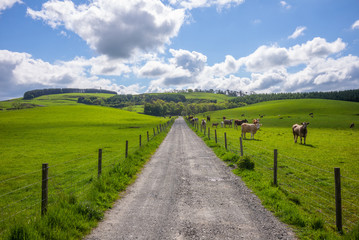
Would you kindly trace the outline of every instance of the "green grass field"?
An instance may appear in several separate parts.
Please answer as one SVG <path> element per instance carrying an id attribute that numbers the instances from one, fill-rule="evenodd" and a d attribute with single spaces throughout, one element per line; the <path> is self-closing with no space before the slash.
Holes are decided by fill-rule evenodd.
<path id="1" fill-rule="evenodd" d="M 307 99 L 303 100 L 288 100 L 265 102 L 240 108 L 201 114 L 200 118 L 211 114 L 212 122 L 221 122 L 224 115 L 228 119 L 247 119 L 251 122 L 255 118 L 260 118 L 261 127 L 255 136 L 255 140 L 250 140 L 250 133 L 243 142 L 245 155 L 251 156 L 256 165 L 256 174 L 243 173 L 237 172 L 254 190 L 259 195 L 264 195 L 261 191 L 267 183 L 273 182 L 273 150 L 278 148 L 278 178 L 279 188 L 293 204 L 298 205 L 305 223 L 305 215 L 322 219 L 325 223 L 325 229 L 331 231 L 335 229 L 334 167 L 341 168 L 342 182 L 343 216 L 344 229 L 347 233 L 359 222 L 359 150 L 358 146 L 359 142 L 359 103 L 328 100 Z M 229 149 L 239 153 L 239 140 L 242 130 L 218 127 L 217 132 L 220 144 L 224 145 L 224 133 L 226 131 Z M 305 121 L 310 123 L 308 127 L 307 145 L 294 144 L 291 126 L 296 123 L 300 123 Z M 262 200 L 271 210 L 276 211 L 275 202 L 270 204 L 268 199 L 264 197 Z M 357 126 L 353 129 L 348 128 L 353 121 Z M 286 222 L 294 225 L 298 224 L 290 220 Z M 214 129 L 212 128 L 212 139 L 214 138 Z M 317 238 L 310 233 L 309 238 Z M 310 117 L 308 113 L 313 113 L 314 117 Z M 277 215 L 281 215 L 280 210 Z"/>
<path id="2" fill-rule="evenodd" d="M 147 142 L 147 130 L 151 139 L 153 135 L 153 129 L 159 125 L 165 123 L 168 119 L 149 116 L 112 108 L 75 104 L 75 105 L 40 107 L 28 109 L 5 111 L 0 111 L 0 207 L 1 211 L 0 236 L 11 220 L 17 217 L 29 217 L 36 216 L 40 212 L 41 180 L 41 169 L 42 163 L 49 163 L 49 182 L 50 202 L 54 202 L 60 193 L 71 191 L 80 194 L 84 193 L 93 180 L 97 173 L 97 167 L 98 149 L 103 149 L 103 170 L 108 169 L 124 160 L 126 139 L 129 143 L 129 154 L 139 148 L 139 134 L 143 145 Z"/>

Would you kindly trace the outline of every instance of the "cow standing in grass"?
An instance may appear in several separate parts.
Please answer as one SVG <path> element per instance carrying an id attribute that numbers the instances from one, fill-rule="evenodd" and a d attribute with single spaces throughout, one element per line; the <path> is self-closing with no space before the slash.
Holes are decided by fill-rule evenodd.
<path id="1" fill-rule="evenodd" d="M 242 138 L 245 139 L 246 137 L 246 133 L 251 133 L 251 139 L 254 139 L 254 136 L 255 134 L 262 124 L 256 123 L 257 124 L 252 124 L 244 123 L 241 125 L 242 133 Z"/>
<path id="2" fill-rule="evenodd" d="M 307 127 L 309 124 L 309 122 L 303 122 L 302 125 L 296 124 L 293 125 L 292 128 L 294 139 L 295 144 L 299 135 L 301 142 L 302 145 L 302 138 L 304 138 L 304 144 L 306 144 L 307 128 Z"/>

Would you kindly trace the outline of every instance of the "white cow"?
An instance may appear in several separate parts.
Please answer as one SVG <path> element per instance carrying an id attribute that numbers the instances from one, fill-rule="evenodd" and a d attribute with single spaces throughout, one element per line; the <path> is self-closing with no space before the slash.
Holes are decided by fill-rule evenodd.
<path id="1" fill-rule="evenodd" d="M 251 133 L 251 139 L 254 139 L 254 136 L 255 134 L 262 124 L 256 123 L 257 124 L 252 124 L 244 123 L 241 125 L 242 133 L 242 138 L 246 138 L 246 133 Z"/>

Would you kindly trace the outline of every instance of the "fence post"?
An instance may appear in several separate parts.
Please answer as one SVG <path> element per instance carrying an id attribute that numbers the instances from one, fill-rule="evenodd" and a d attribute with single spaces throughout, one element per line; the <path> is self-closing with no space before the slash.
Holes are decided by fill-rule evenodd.
<path id="1" fill-rule="evenodd" d="M 102 172 L 102 149 L 99 149 L 98 154 L 98 177 L 100 177 Z"/>
<path id="2" fill-rule="evenodd" d="M 155 132 L 155 128 L 153 128 L 153 132 L 154 136 L 156 135 Z"/>
<path id="3" fill-rule="evenodd" d="M 139 146 L 140 148 L 142 144 L 141 139 L 142 141 L 141 137 L 142 138 L 140 134 L 139 137 Z"/>
<path id="4" fill-rule="evenodd" d="M 243 156 L 243 141 L 241 136 L 240 138 L 240 146 L 241 156 Z"/>
<path id="5" fill-rule="evenodd" d="M 210 141 L 210 128 L 208 128 L 208 137 Z"/>
<path id="6" fill-rule="evenodd" d="M 42 164 L 42 193 L 41 210 L 41 214 L 42 216 L 46 214 L 48 205 L 48 165 L 49 164 L 46 163 Z"/>
<path id="7" fill-rule="evenodd" d="M 204 126 L 204 136 L 206 136 L 206 126 Z"/>
<path id="8" fill-rule="evenodd" d="M 227 140 L 226 131 L 224 134 L 225 142 L 225 146 L 226 150 L 228 150 L 227 147 Z"/>
<path id="9" fill-rule="evenodd" d="M 343 232 L 342 227 L 342 210 L 341 191 L 341 185 L 340 168 L 334 168 L 335 178 L 335 192 L 336 210 L 336 222 L 337 230 L 341 233 Z"/>
<path id="10" fill-rule="evenodd" d="M 217 145 L 217 132 L 215 128 L 215 141 Z"/>
<path id="11" fill-rule="evenodd" d="M 277 159 L 278 153 L 277 149 L 274 149 L 274 160 L 273 175 L 273 184 L 276 186 L 278 186 L 277 181 Z"/>
<path id="12" fill-rule="evenodd" d="M 147 130 L 147 140 L 149 143 L 149 132 Z"/>
<path id="13" fill-rule="evenodd" d="M 128 140 L 126 140 L 126 144 L 125 157 L 126 159 L 128 156 Z"/>

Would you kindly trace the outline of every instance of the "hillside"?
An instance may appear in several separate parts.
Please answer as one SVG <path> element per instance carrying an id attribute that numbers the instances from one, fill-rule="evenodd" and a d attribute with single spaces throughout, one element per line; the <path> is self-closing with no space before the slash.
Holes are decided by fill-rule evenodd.
<path id="1" fill-rule="evenodd" d="M 326 234 L 335 230 L 334 168 L 340 168 L 342 185 L 343 211 L 343 225 L 346 232 L 353 230 L 359 221 L 357 213 L 359 209 L 359 148 L 359 103 L 343 101 L 315 99 L 299 99 L 297 100 L 281 100 L 258 103 L 239 108 L 206 113 L 198 115 L 200 119 L 210 114 L 212 121 L 208 126 L 215 122 L 221 122 L 224 115 L 227 119 L 246 119 L 250 122 L 255 118 L 259 118 L 262 125 L 255 135 L 254 140 L 250 139 L 249 133 L 243 141 L 244 154 L 250 157 L 255 162 L 255 171 L 243 172 L 235 171 L 256 194 L 260 196 L 263 203 L 289 224 L 297 226 L 304 235 L 303 239 L 332 239 Z M 241 129 L 217 127 L 216 131 L 219 143 L 224 146 L 224 132 L 227 136 L 228 148 L 236 153 L 240 152 L 239 138 L 241 137 Z M 308 122 L 306 144 L 294 143 L 292 125 L 301 123 Z M 273 178 L 273 154 L 275 148 L 278 152 L 278 188 L 272 188 Z M 309 219 L 319 222 L 319 228 L 315 230 L 310 230 Z M 215 128 L 211 128 L 212 142 L 214 138 L 213 133 Z M 354 128 L 350 128 L 351 123 L 355 124 Z M 313 118 L 308 114 L 313 113 Z M 283 214 L 286 210 L 290 213 Z M 279 203 L 278 199 L 284 202 Z M 291 210 L 287 210 L 290 205 Z"/>

